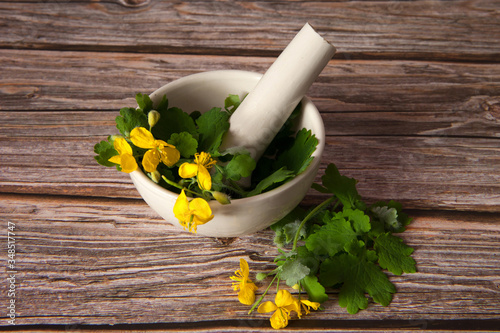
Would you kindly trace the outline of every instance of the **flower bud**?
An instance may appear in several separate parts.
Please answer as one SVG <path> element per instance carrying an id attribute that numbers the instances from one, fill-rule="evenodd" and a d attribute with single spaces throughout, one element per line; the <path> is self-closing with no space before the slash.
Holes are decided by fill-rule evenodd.
<path id="1" fill-rule="evenodd" d="M 150 173 L 149 174 L 150 178 L 156 183 L 160 183 L 159 182 L 162 178 L 161 174 L 156 170 Z"/>
<path id="2" fill-rule="evenodd" d="M 151 110 L 148 114 L 148 123 L 150 127 L 151 128 L 156 125 L 160 118 L 160 114 L 159 112 L 155 110 Z"/>
<path id="3" fill-rule="evenodd" d="M 261 281 L 265 279 L 268 275 L 264 273 L 258 273 L 256 276 L 256 280 Z"/>
<path id="4" fill-rule="evenodd" d="M 300 285 L 298 283 L 292 286 L 292 288 L 296 290 L 299 290 L 300 289 Z"/>
<path id="5" fill-rule="evenodd" d="M 217 191 L 213 191 L 212 194 L 215 199 L 220 203 L 224 205 L 226 204 L 230 204 L 230 198 L 227 194 Z"/>

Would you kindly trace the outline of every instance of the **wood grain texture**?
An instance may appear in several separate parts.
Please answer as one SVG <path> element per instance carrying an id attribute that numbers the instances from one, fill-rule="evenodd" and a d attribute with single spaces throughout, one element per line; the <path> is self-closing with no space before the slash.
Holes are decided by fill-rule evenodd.
<path id="1" fill-rule="evenodd" d="M 367 202 L 392 199 L 400 201 L 414 220 L 402 237 L 414 250 L 418 273 L 389 277 L 399 290 L 388 308 L 370 302 L 368 309 L 351 316 L 337 304 L 338 290 L 330 290 L 325 310 L 291 322 L 284 332 L 497 331 L 500 320 L 500 106 L 500 8 L 497 1 L 481 0 L 437 1 L 256 1 L 65 0 L 0 0 L 0 224 L 16 223 L 17 332 L 91 331 L 96 332 L 254 332 L 271 331 L 267 315 L 246 314 L 248 307 L 239 304 L 228 277 L 237 269 L 240 257 L 248 259 L 252 273 L 271 269 L 277 252 L 270 229 L 246 237 L 226 239 L 200 237 L 176 231 L 144 203 L 127 175 L 98 165 L 93 159 L 93 145 L 115 131 L 114 119 L 122 106 L 135 106 L 134 94 L 148 93 L 177 78 L 204 71 L 230 69 L 264 72 L 306 21 L 310 23 L 339 50 L 308 93 L 321 112 L 327 132 L 326 147 L 317 181 L 328 162 L 337 164 L 342 173 L 359 180 L 358 189 Z M 301 205 L 308 207 L 319 202 L 323 196 L 311 190 Z M 0 330 L 8 330 L 5 313 L 0 311 Z M 7 237 L 0 237 L 0 252 L 7 254 Z M 9 299 L 0 292 L 0 307 L 5 307 Z M 6 265 L 0 265 L 0 277 L 6 278 Z"/>
<path id="2" fill-rule="evenodd" d="M 410 208 L 500 211 L 500 161 L 499 156 L 500 120 L 500 69 L 497 65 L 402 61 L 336 61 L 330 63 L 310 90 L 309 95 L 321 111 L 327 132 L 327 145 L 322 167 L 334 162 L 348 175 L 359 180 L 359 190 L 367 200 L 398 199 Z M 136 92 L 151 92 L 160 86 L 179 77 L 205 70 L 226 69 L 239 69 L 263 72 L 273 62 L 271 58 L 247 57 L 214 57 L 143 54 L 2 50 L 0 57 L 5 66 L 5 74 L 1 80 L 0 145 L 0 192 L 138 198 L 138 194 L 126 175 L 97 165 L 93 158 L 93 145 L 116 132 L 114 121 L 120 107 L 136 105 L 133 97 Z M 307 204 L 316 203 L 321 197 L 311 191 Z M 451 172 L 442 172 L 444 167 Z"/>
<path id="3" fill-rule="evenodd" d="M 272 243 L 273 233 L 267 230 L 250 236 L 231 239 L 208 238 L 177 231 L 156 216 L 143 201 L 125 200 L 1 195 L 0 206 L 3 220 L 16 223 L 19 290 L 19 324 L 102 324 L 216 321 L 235 320 L 244 327 L 268 327 L 267 316 L 258 314 L 246 316 L 247 307 L 238 303 L 228 277 L 238 266 L 239 257 L 249 260 L 252 273 L 273 268 L 272 259 L 277 253 Z M 389 308 L 371 303 L 368 309 L 351 316 L 336 304 L 337 292 L 332 290 L 324 311 L 316 312 L 303 320 L 355 320 L 364 321 L 401 320 L 410 322 L 452 319 L 499 319 L 500 271 L 499 251 L 500 225 L 496 215 L 471 213 L 410 212 L 414 220 L 402 237 L 411 246 L 415 248 L 414 257 L 417 262 L 418 273 L 389 277 L 399 290 Z M 265 283 L 260 283 L 262 291 Z"/>
<path id="4" fill-rule="evenodd" d="M 14 33 L 0 35 L 0 47 L 19 48 L 114 51 L 232 55 L 266 55 L 277 56 L 304 24 L 308 21 L 338 49 L 337 58 L 389 58 L 440 59 L 496 61 L 500 54 L 500 45 L 494 42 L 500 40 L 500 13 L 494 1 L 455 1 L 452 5 L 448 2 L 434 1 L 364 1 L 334 2 L 312 1 L 180 1 L 80 1 L 55 0 L 26 4 L 21 2 L 7 1 L 0 2 L 0 28 Z"/>
<path id="5" fill-rule="evenodd" d="M 137 92 L 150 93 L 165 84 L 186 75 L 213 70 L 244 70 L 264 73 L 273 61 L 273 57 L 249 57 L 170 55 L 113 53 L 7 50 L 0 50 L 0 61 L 2 65 L 2 75 L 0 79 L 0 110 L 66 110 L 115 110 L 136 104 L 133 97 Z M 500 70 L 497 64 L 475 64 L 444 62 L 414 61 L 353 61 L 331 60 L 307 94 L 323 112 L 347 111 L 352 112 L 378 111 L 422 112 L 426 115 L 437 112 L 432 118 L 447 118 L 449 128 L 454 122 L 468 121 L 467 126 L 481 126 L 481 122 L 489 126 L 498 126 L 500 107 Z M 486 135 L 499 136 L 498 131 Z M 440 135 L 458 130 L 454 128 Z M 403 128 L 405 134 L 411 129 Z"/>

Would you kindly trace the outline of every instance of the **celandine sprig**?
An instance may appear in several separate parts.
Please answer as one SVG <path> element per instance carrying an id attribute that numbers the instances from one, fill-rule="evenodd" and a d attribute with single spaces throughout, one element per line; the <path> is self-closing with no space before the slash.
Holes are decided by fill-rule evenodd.
<path id="1" fill-rule="evenodd" d="M 170 107 L 166 95 L 154 105 L 148 94 L 136 94 L 137 107 L 120 109 L 120 115 L 115 119 L 120 135 L 112 135 L 94 146 L 95 158 L 99 164 L 109 167 L 115 166 L 120 171 L 129 173 L 141 170 L 156 184 L 179 195 L 175 207 L 175 215 L 185 230 L 196 233 L 197 227 L 211 221 L 213 216 L 209 201 L 214 199 L 223 204 L 231 204 L 231 198 L 243 198 L 263 193 L 279 186 L 290 180 L 307 168 L 310 163 L 318 141 L 310 131 L 302 129 L 295 133 L 293 120 L 301 113 L 300 104 L 293 112 L 270 146 L 269 152 L 257 162 L 250 155 L 248 151 L 240 149 L 219 150 L 225 133 L 229 130 L 231 114 L 236 110 L 242 100 L 236 95 L 230 95 L 224 102 L 224 109 L 216 107 L 204 112 L 195 111 L 189 114 L 176 107 Z M 241 178 L 250 177 L 253 182 L 249 188 L 241 188 L 238 184 Z"/>
<path id="2" fill-rule="evenodd" d="M 369 206 L 364 203 L 357 191 L 355 179 L 342 176 L 334 164 L 329 164 L 321 179 L 323 184 L 312 184 L 313 188 L 323 193 L 330 195 L 325 201 L 309 211 L 305 211 L 298 207 L 287 216 L 270 227 L 276 232 L 274 241 L 280 254 L 274 260 L 277 267 L 270 272 L 257 274 L 257 280 L 262 280 L 270 276 L 274 276 L 267 288 L 249 310 L 250 315 L 256 307 L 259 313 L 274 312 L 270 319 L 272 328 L 285 328 L 296 311 L 298 319 L 314 310 L 321 309 L 321 304 L 328 300 L 327 288 L 339 288 L 338 301 L 340 306 L 346 308 L 349 313 L 354 314 L 368 306 L 367 293 L 374 302 L 388 307 L 396 290 L 383 270 L 387 270 L 396 275 L 416 272 L 416 262 L 411 256 L 413 249 L 406 245 L 402 239 L 392 233 L 402 233 L 411 220 L 403 211 L 399 203 L 392 201 L 375 203 Z M 267 301 L 261 304 L 265 296 L 276 281 L 277 291 L 274 303 Z M 279 285 L 281 282 L 298 291 L 298 299 Z M 301 298 L 301 291 L 307 292 L 308 300 Z"/>

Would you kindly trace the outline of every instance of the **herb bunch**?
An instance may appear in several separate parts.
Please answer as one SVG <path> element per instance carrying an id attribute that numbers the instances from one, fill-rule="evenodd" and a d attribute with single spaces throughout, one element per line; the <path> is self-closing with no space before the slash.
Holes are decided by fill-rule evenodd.
<path id="1" fill-rule="evenodd" d="M 244 148 L 238 147 L 221 151 L 220 147 L 224 136 L 230 127 L 229 119 L 241 103 L 240 96 L 230 95 L 224 100 L 224 108 L 215 107 L 205 112 L 194 111 L 188 114 L 179 108 L 170 106 L 165 95 L 156 106 L 147 94 L 136 94 L 137 108 L 128 107 L 120 109 L 120 116 L 116 116 L 116 126 L 120 134 L 110 136 L 94 146 L 95 158 L 99 164 L 110 167 L 116 166 L 118 170 L 129 173 L 140 168 L 146 174 L 157 184 L 180 195 L 173 211 L 181 224 L 190 231 L 196 232 L 196 226 L 210 221 L 214 217 L 207 202 L 214 199 L 223 204 L 229 204 L 231 198 L 241 198 L 257 195 L 280 186 L 305 170 L 313 159 L 312 154 L 319 142 L 310 130 L 302 129 L 297 132 L 293 131 L 294 120 L 300 113 L 300 104 L 292 113 L 269 146 L 263 157 L 257 163 Z M 251 176 L 252 184 L 247 189 L 240 186 L 239 180 Z"/>
<path id="2" fill-rule="evenodd" d="M 269 272 L 256 274 L 257 280 L 273 277 L 271 282 L 261 297 L 254 303 L 249 313 L 258 307 L 258 311 L 262 313 L 269 309 L 269 302 L 261 303 L 272 284 L 277 283 L 276 305 L 281 304 L 281 310 L 271 318 L 271 325 L 275 328 L 286 327 L 292 311 L 296 311 L 300 319 L 301 310 L 317 309 L 328 299 L 327 288 L 339 288 L 338 301 L 340 306 L 346 308 L 350 315 L 368 307 L 369 299 L 388 307 L 396 290 L 384 270 L 397 275 L 416 272 L 416 262 L 411 256 L 413 249 L 405 244 L 403 240 L 395 234 L 403 232 L 411 220 L 402 210 L 401 205 L 395 201 L 379 202 L 369 206 L 363 202 L 356 188 L 357 180 L 341 175 L 335 164 L 329 164 L 321 180 L 321 184 L 313 184 L 313 188 L 330 196 L 322 203 L 312 209 L 307 211 L 298 207 L 284 218 L 270 227 L 276 232 L 274 240 L 280 254 L 275 259 L 276 268 Z M 283 283 L 292 288 L 298 290 L 298 298 L 288 296 L 281 287 Z M 308 300 L 304 300 L 302 293 L 307 294 Z M 303 306 L 308 301 L 309 307 Z"/>

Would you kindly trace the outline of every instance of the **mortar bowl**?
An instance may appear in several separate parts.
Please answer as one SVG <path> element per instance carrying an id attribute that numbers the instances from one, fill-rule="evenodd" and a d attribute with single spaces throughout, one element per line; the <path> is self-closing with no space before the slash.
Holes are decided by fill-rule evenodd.
<path id="1" fill-rule="evenodd" d="M 319 142 L 313 155 L 313 160 L 305 171 L 281 186 L 267 192 L 247 198 L 233 199 L 230 204 L 224 205 L 214 200 L 209 202 L 214 218 L 206 224 L 197 226 L 197 235 L 213 237 L 236 237 L 250 234 L 265 229 L 285 216 L 301 202 L 314 181 L 318 171 L 325 144 L 325 133 L 323 121 L 319 112 L 310 99 L 304 97 L 301 102 L 302 111 L 296 122 L 297 129 L 306 128 L 312 131 Z M 242 96 L 249 93 L 263 75 L 253 72 L 234 70 L 221 70 L 205 72 L 189 75 L 169 83 L 155 91 L 150 96 L 155 105 L 159 102 L 164 94 L 168 98 L 170 106 L 178 107 L 189 113 L 196 110 L 202 112 L 207 111 L 214 107 L 223 107 L 225 98 L 230 94 Z M 158 214 L 169 223 L 181 230 L 183 229 L 172 210 L 179 194 L 169 191 L 154 182 L 139 169 L 130 174 L 132 181 L 145 202 Z"/>

